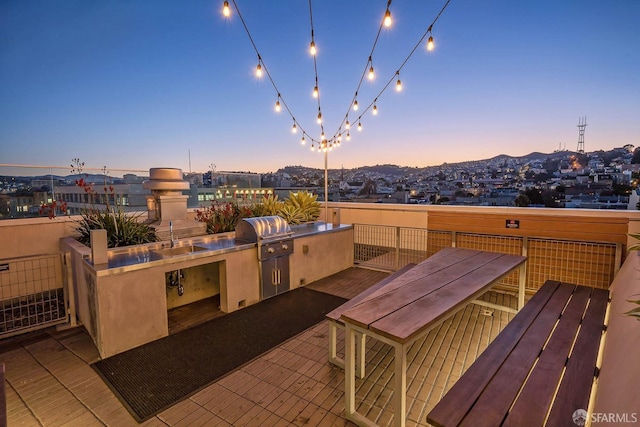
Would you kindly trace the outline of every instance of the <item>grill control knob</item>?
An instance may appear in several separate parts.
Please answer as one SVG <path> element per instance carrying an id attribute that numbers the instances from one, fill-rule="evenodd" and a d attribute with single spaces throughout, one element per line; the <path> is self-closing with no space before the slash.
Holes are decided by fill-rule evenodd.
<path id="1" fill-rule="evenodd" d="M 267 248 L 267 252 L 270 253 L 274 253 L 275 251 L 276 250 L 272 247 L 268 247 L 270 248 Z"/>
<path id="2" fill-rule="evenodd" d="M 282 248 L 283 250 L 287 250 L 288 248 L 288 244 L 282 244 Z"/>

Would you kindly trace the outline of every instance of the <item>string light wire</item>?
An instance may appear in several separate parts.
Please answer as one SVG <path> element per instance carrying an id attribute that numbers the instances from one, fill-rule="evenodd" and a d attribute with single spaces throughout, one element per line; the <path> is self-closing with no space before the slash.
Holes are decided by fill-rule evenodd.
<path id="1" fill-rule="evenodd" d="M 256 44 L 243 17 L 235 0 L 231 0 L 234 8 L 240 20 L 252 46 L 258 56 L 259 64 L 276 92 L 282 105 L 302 133 L 304 139 L 305 134 L 311 140 L 313 149 L 313 143 L 318 143 L 318 148 L 327 150 L 327 142 L 332 147 L 333 140 L 339 141 L 343 133 L 347 133 L 347 140 L 350 140 L 349 125 L 343 131 L 343 125 L 349 122 L 348 118 L 353 105 L 357 103 L 358 93 L 365 77 L 372 67 L 372 58 L 383 27 L 386 27 L 385 20 L 392 0 L 388 0 L 384 16 L 381 21 L 370 52 L 353 97 L 350 102 L 346 113 L 333 137 L 329 139 L 315 140 L 302 126 L 296 119 L 277 86 L 260 54 Z M 399 74 L 427 36 L 431 34 L 433 27 L 452 0 L 447 0 L 442 8 L 396 71 L 374 98 L 360 113 L 357 119 L 358 125 L 361 129 L 361 120 L 365 113 L 374 106 L 380 97 L 388 88 L 395 79 L 399 80 Z M 315 33 L 313 24 L 312 5 L 312 0 L 308 0 L 311 30 L 311 42 L 315 47 Z M 313 54 L 315 81 L 314 89 L 318 87 L 317 55 Z M 318 90 L 317 102 L 319 114 L 321 118 L 321 110 L 320 95 Z M 319 125 L 324 136 L 324 123 Z"/>

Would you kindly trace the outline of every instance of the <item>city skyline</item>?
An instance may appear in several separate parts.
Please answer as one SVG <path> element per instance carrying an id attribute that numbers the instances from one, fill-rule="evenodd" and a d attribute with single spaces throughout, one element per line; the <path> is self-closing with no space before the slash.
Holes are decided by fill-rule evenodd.
<path id="1" fill-rule="evenodd" d="M 221 15 L 222 1 L 176 2 L 112 2 L 97 5 L 71 1 L 54 2 L 5 2 L 0 8 L 4 17 L 0 32 L 0 164 L 64 165 L 77 156 L 89 165 L 136 169 L 177 166 L 185 171 L 207 171 L 213 163 L 218 170 L 271 172 L 290 164 L 322 169 L 323 156 L 300 145 L 301 132 L 292 135 L 290 115 L 272 111 L 278 95 L 267 79 L 256 79 L 252 73 L 258 60 L 235 9 L 228 20 Z M 640 15 L 640 2 L 617 0 L 604 5 L 597 1 L 537 2 L 531 5 L 498 0 L 483 4 L 462 0 L 452 0 L 433 27 L 436 49 L 429 53 L 421 44 L 399 74 L 405 89 L 397 94 L 392 87 L 379 96 L 377 117 L 368 112 L 362 117 L 363 132 L 353 131 L 351 140 L 329 154 L 329 169 L 388 163 L 421 167 L 493 157 L 502 154 L 517 156 L 563 148 L 576 150 L 579 118 L 586 116 L 585 150 L 609 149 L 627 144 L 640 145 L 640 55 L 635 47 L 640 39 L 635 23 Z M 319 84 L 326 133 L 333 134 L 348 109 L 388 2 L 312 2 Z M 307 51 L 310 39 L 309 6 L 307 2 L 246 2 L 236 1 L 265 64 L 296 119 L 312 138 L 318 139 L 317 101 L 310 96 L 314 81 L 313 61 Z M 382 31 L 372 58 L 377 76 L 373 83 L 363 81 L 358 98 L 364 106 L 374 100 L 446 2 L 394 1 L 390 7 L 394 25 Z"/>

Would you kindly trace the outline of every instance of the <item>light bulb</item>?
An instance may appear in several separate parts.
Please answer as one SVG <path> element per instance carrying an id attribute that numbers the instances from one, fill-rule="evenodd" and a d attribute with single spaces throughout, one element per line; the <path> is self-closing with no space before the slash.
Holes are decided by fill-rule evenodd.
<path id="1" fill-rule="evenodd" d="M 434 50 L 434 41 L 432 36 L 430 36 L 427 43 L 427 50 L 430 51 Z"/>
<path id="2" fill-rule="evenodd" d="M 356 111 L 358 110 L 358 102 L 356 99 L 353 104 L 353 110 Z"/>
<path id="3" fill-rule="evenodd" d="M 310 44 L 310 54 L 313 56 L 315 56 L 317 52 L 316 46 L 314 41 L 311 41 Z"/>
<path id="4" fill-rule="evenodd" d="M 315 151 L 315 147 L 313 143 L 310 148 L 312 150 L 310 151 Z"/>
<path id="5" fill-rule="evenodd" d="M 225 0 L 223 6 L 223 14 L 225 17 L 229 17 L 231 13 L 228 1 L 226 0 Z"/>
<path id="6" fill-rule="evenodd" d="M 297 126 L 295 122 L 294 121 L 292 128 L 292 133 L 297 133 Z"/>
<path id="7" fill-rule="evenodd" d="M 372 114 L 373 112 L 373 115 L 377 115 L 378 113 L 377 107 L 374 103 Z"/>
<path id="8" fill-rule="evenodd" d="M 322 123 L 322 116 L 321 112 L 319 112 L 317 118 L 317 123 L 320 124 Z"/>
<path id="9" fill-rule="evenodd" d="M 387 9 L 385 13 L 384 21 L 384 25 L 387 27 L 390 27 L 392 23 L 390 11 Z"/>
<path id="10" fill-rule="evenodd" d="M 280 112 L 281 110 L 281 106 L 279 100 L 278 100 L 275 105 L 275 110 L 276 112 Z"/>
<path id="11" fill-rule="evenodd" d="M 324 131 L 322 131 L 321 136 L 321 141 L 326 141 L 326 139 Z"/>
<path id="12" fill-rule="evenodd" d="M 350 129 L 350 124 L 348 120 L 347 120 L 345 124 L 345 127 L 347 130 Z"/>
<path id="13" fill-rule="evenodd" d="M 351 138 L 350 133 L 351 132 L 347 132 L 346 140 L 349 141 L 350 141 Z"/>
<path id="14" fill-rule="evenodd" d="M 396 83 L 396 91 L 398 92 L 402 91 L 402 84 L 399 78 Z"/>
<path id="15" fill-rule="evenodd" d="M 256 68 L 256 76 L 258 77 L 262 77 L 262 68 L 260 63 L 259 63 Z"/>
<path id="16" fill-rule="evenodd" d="M 358 131 L 362 131 L 362 126 L 360 122 L 358 124 Z"/>
<path id="17" fill-rule="evenodd" d="M 374 69 L 372 65 L 369 70 L 369 72 L 368 76 L 369 80 L 373 80 L 375 76 L 374 73 Z"/>
<path id="18" fill-rule="evenodd" d="M 316 85 L 313 90 L 313 94 L 312 92 L 314 98 L 317 98 L 318 96 L 318 86 Z"/>
<path id="19" fill-rule="evenodd" d="M 301 145 L 305 145 L 306 143 L 306 141 L 304 135 L 303 135 L 301 139 Z"/>

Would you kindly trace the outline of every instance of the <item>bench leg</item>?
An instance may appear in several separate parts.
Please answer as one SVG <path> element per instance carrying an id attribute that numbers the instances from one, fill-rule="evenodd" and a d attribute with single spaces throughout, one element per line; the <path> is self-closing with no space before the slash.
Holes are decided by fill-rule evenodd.
<path id="1" fill-rule="evenodd" d="M 345 367 L 344 363 L 344 359 L 337 356 L 337 352 L 336 348 L 337 344 L 337 329 L 340 325 L 332 320 L 328 320 L 329 332 L 329 362 L 343 369 Z"/>
<path id="2" fill-rule="evenodd" d="M 394 418 L 396 427 L 405 427 L 406 419 L 406 376 L 407 366 L 405 346 L 399 343 L 394 343 L 395 353 L 395 359 L 394 363 L 395 367 L 394 380 L 395 384 L 394 393 Z"/>
<path id="3" fill-rule="evenodd" d="M 329 328 L 329 362 L 345 370 L 345 360 L 337 355 L 337 329 L 344 326 L 332 320 L 328 320 Z M 365 374 L 365 354 L 366 334 L 355 332 L 357 338 L 356 341 L 356 358 L 357 356 L 355 373 L 358 378 L 364 378 Z"/>

